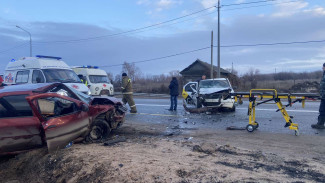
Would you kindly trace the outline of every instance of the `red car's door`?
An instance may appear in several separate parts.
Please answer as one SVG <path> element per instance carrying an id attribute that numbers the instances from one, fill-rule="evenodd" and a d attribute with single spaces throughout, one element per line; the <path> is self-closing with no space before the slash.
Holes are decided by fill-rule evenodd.
<path id="1" fill-rule="evenodd" d="M 31 106 L 34 112 L 39 118 L 42 123 L 42 126 L 44 130 L 48 149 L 49 152 L 53 152 L 57 150 L 66 146 L 70 142 L 81 136 L 85 136 L 89 128 L 88 105 L 80 101 L 54 93 L 46 93 L 33 96 L 27 97 L 27 99 Z"/>
<path id="2" fill-rule="evenodd" d="M 0 99 L 0 154 L 6 154 L 12 152 L 22 151 L 42 146 L 42 140 L 40 132 L 41 126 L 39 119 L 35 116 L 34 116 L 31 108 L 26 99 L 27 94 L 21 94 L 17 95 L 12 95 L 2 96 Z"/>

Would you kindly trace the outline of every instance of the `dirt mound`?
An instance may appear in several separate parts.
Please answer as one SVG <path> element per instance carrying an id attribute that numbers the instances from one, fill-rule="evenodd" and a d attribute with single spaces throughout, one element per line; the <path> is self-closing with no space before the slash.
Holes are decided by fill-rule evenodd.
<path id="1" fill-rule="evenodd" d="M 74 181 L 77 182 L 99 182 L 106 175 L 105 171 L 109 168 L 102 164 L 97 164 L 91 167 L 87 167 L 84 161 L 73 154 L 69 153 L 69 149 L 61 150 L 54 154 L 48 154 L 46 149 L 40 149 L 24 153 L 23 153 L 15 157 L 2 162 L 0 165 L 1 173 L 0 172 L 1 178 L 0 182 L 40 182 L 49 183 Z M 79 172 L 84 172 L 80 175 L 76 176 Z M 90 170 L 84 170 L 85 167 Z"/>
<path id="2" fill-rule="evenodd" d="M 313 93 L 317 93 L 319 90 L 319 83 L 315 81 L 314 82 L 306 81 L 307 82 L 299 83 L 298 83 L 292 86 L 290 89 L 291 92 L 300 92 Z"/>

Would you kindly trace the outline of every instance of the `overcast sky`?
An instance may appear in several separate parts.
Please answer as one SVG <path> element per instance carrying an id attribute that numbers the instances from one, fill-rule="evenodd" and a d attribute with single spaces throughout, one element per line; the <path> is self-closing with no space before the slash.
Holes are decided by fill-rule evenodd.
<path id="1" fill-rule="evenodd" d="M 212 8 L 202 11 L 201 10 L 217 5 L 217 0 L 94 0 L 57 0 L 53 1 L 37 0 L 20 1 L 16 0 L 0 0 L 0 72 L 3 72 L 6 65 L 12 59 L 29 56 L 29 37 L 27 33 L 14 26 L 18 25 L 31 33 L 33 42 L 33 55 L 42 55 L 61 56 L 66 63 L 72 66 L 81 65 L 96 65 L 111 73 L 116 74 L 121 73 L 121 66 L 112 66 L 121 64 L 125 61 L 134 62 L 149 60 L 208 47 L 211 45 L 211 31 L 214 30 L 214 45 L 217 46 L 217 16 L 216 9 Z M 248 4 L 243 4 L 264 0 L 221 0 L 221 47 L 221 68 L 231 68 L 232 62 L 241 75 L 251 68 L 255 68 L 264 73 L 287 71 L 299 72 L 320 70 L 322 65 L 325 61 L 325 21 L 325 0 L 278 0 Z M 210 62 L 211 52 L 209 48 L 203 50 L 171 57 L 136 64 L 144 74 L 160 74 L 175 70 L 182 70 L 197 59 Z M 266 46 L 246 46 L 264 43 L 275 43 L 304 42 L 307 41 L 323 41 L 304 44 L 293 44 Z M 214 48 L 214 63 L 217 63 L 217 49 Z M 247 45 L 238 47 L 223 47 L 232 45 Z M 191 16 L 186 16 L 197 11 L 201 11 Z M 183 16 L 185 17 L 172 21 L 168 21 Z"/>

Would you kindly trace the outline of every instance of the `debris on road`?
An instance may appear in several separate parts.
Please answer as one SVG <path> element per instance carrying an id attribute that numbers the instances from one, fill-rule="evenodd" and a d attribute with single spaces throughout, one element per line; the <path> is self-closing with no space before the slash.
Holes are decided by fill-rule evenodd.
<path id="1" fill-rule="evenodd" d="M 121 137 L 119 137 L 115 139 L 111 139 L 104 142 L 103 145 L 106 146 L 111 146 L 117 143 L 121 142 L 125 142 L 126 140 L 127 139 L 123 136 Z"/>
<path id="2" fill-rule="evenodd" d="M 243 127 L 230 126 L 225 129 L 227 130 L 247 130 L 245 129 L 247 128 Z"/>
<path id="3" fill-rule="evenodd" d="M 183 102 L 183 106 L 185 110 L 186 111 L 190 113 L 204 113 L 208 111 L 208 108 L 207 107 L 199 108 L 188 108 Z"/>

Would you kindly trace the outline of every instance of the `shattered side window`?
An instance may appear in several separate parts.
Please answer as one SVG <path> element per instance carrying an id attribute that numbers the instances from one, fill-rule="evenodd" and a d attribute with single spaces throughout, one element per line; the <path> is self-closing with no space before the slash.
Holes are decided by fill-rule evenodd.
<path id="1" fill-rule="evenodd" d="M 12 96 L 7 96 L 0 98 L 0 118 L 19 117 L 26 117 L 33 116 L 32 110 L 26 99 L 26 96 L 28 95 L 14 95 Z"/>
<path id="2" fill-rule="evenodd" d="M 196 85 L 198 84 L 194 83 L 191 83 L 185 86 L 185 91 L 189 92 L 193 92 L 193 87 L 195 90 L 197 86 Z"/>
<path id="3" fill-rule="evenodd" d="M 39 109 L 42 116 L 46 117 L 47 118 L 59 116 L 61 116 L 73 113 L 78 111 L 78 107 L 77 107 L 76 103 L 75 103 L 71 101 L 56 97 L 49 97 L 47 98 L 42 98 L 37 100 Z"/>

